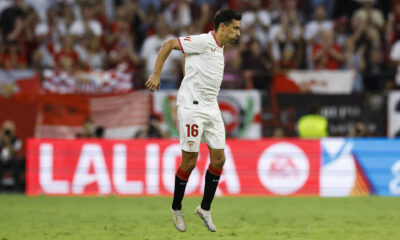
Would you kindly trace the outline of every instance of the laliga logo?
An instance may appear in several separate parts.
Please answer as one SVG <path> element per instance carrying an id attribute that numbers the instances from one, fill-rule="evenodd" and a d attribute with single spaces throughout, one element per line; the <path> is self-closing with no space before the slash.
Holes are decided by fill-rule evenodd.
<path id="1" fill-rule="evenodd" d="M 258 175 L 260 180 L 264 187 L 275 194 L 286 195 L 294 193 L 300 189 L 305 183 L 309 175 L 309 161 L 302 149 L 291 143 L 276 143 L 267 148 L 261 155 L 258 164 Z"/>

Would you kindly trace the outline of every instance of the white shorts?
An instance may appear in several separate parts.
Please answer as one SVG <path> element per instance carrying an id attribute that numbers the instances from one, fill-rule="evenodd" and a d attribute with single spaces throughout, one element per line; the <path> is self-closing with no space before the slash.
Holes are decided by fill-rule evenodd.
<path id="1" fill-rule="evenodd" d="M 178 107 L 179 132 L 181 149 L 187 152 L 199 152 L 200 142 L 205 142 L 210 147 L 214 149 L 225 149 L 225 127 L 218 105 L 217 106 L 205 107 L 194 106 L 193 108 L 187 108 L 183 106 Z"/>

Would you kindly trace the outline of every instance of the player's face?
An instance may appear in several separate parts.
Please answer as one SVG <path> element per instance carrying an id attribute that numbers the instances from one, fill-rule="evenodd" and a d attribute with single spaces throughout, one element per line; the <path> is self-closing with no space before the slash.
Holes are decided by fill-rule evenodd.
<path id="1" fill-rule="evenodd" d="M 225 27 L 225 35 L 229 43 L 233 44 L 239 40 L 240 36 L 240 21 L 238 20 L 232 20 L 232 22 Z"/>

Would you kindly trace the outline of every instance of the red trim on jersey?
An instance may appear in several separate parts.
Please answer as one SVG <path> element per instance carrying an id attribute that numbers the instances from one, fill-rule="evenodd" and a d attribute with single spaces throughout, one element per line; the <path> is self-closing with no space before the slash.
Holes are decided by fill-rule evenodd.
<path id="1" fill-rule="evenodd" d="M 217 169 L 212 167 L 211 164 L 210 164 L 208 168 L 208 171 L 214 175 L 219 176 L 221 176 L 223 170 L 221 169 Z"/>
<path id="2" fill-rule="evenodd" d="M 212 35 L 215 40 L 216 43 L 221 49 L 223 46 L 219 44 L 214 33 L 214 31 L 211 31 Z"/>
<path id="3" fill-rule="evenodd" d="M 181 50 L 182 52 L 183 54 L 184 52 L 179 36 L 177 39 Z"/>
<path id="4" fill-rule="evenodd" d="M 188 173 L 183 170 L 179 167 L 176 173 L 176 176 L 180 178 L 182 180 L 186 181 L 188 180 L 191 173 Z"/>

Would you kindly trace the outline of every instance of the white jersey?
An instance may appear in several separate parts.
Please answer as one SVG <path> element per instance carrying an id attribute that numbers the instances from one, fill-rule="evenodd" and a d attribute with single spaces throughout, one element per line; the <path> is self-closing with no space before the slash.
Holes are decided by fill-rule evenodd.
<path id="1" fill-rule="evenodd" d="M 224 69 L 224 62 L 223 47 L 217 41 L 213 31 L 206 34 L 194 35 L 186 37 L 179 37 L 178 40 L 182 52 L 186 54 L 185 67 L 185 76 L 180 86 L 177 98 L 177 105 L 180 106 L 190 107 L 194 105 L 202 106 L 213 105 L 217 105 L 217 98 L 223 77 Z"/>

